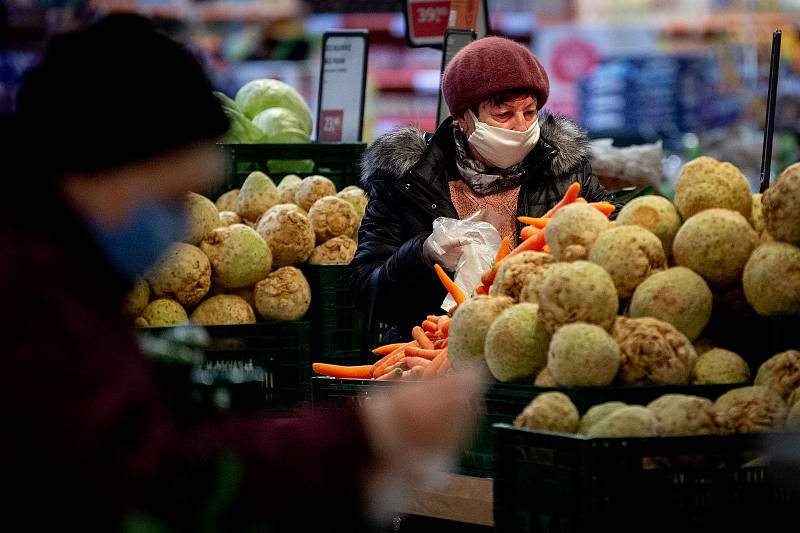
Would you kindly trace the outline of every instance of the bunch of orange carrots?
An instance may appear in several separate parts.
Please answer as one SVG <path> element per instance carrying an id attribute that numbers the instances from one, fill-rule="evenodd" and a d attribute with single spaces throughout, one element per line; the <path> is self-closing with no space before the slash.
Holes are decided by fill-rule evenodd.
<path id="1" fill-rule="evenodd" d="M 419 380 L 443 375 L 449 371 L 451 367 L 447 349 L 448 341 L 448 332 L 451 320 L 450 315 L 436 316 L 431 315 L 419 326 L 414 327 L 412 331 L 413 341 L 406 343 L 390 344 L 374 349 L 373 353 L 382 357 L 371 365 L 346 366 L 322 363 L 315 363 L 311 366 L 316 373 L 330 377 L 387 380 Z"/>
<path id="2" fill-rule="evenodd" d="M 374 353 L 382 358 L 370 365 L 347 366 L 313 362 L 312 368 L 318 374 L 339 378 L 390 380 L 418 380 L 442 375 L 448 372 L 451 366 L 448 356 L 448 333 L 453 312 L 468 298 L 447 274 L 438 263 L 434 267 L 439 279 L 457 304 L 447 316 L 428 316 L 421 326 L 414 327 L 412 331 L 413 341 L 406 343 L 392 344 L 373 349 Z M 509 237 L 504 238 L 492 266 L 482 277 L 482 283 L 475 290 L 476 295 L 487 295 L 493 283 L 499 267 L 504 260 L 526 251 L 539 251 L 550 252 L 544 237 L 544 229 L 557 211 L 567 205 L 574 203 L 587 203 L 585 199 L 579 197 L 580 183 L 574 182 L 569 187 L 561 200 L 540 218 L 518 217 L 519 221 L 527 226 L 520 233 L 524 241 L 511 251 Z M 593 202 L 588 204 L 608 217 L 614 212 L 616 206 L 607 202 Z"/>
<path id="3" fill-rule="evenodd" d="M 609 217 L 617 207 L 608 202 L 588 202 L 583 198 L 578 196 L 580 192 L 580 184 L 574 181 L 568 188 L 563 198 L 542 217 L 518 217 L 518 220 L 527 226 L 521 232 L 522 239 L 527 239 L 532 236 L 541 234 L 544 241 L 543 233 L 545 228 L 556 212 L 565 206 L 574 203 L 584 203 L 596 209 L 607 217 Z"/>
<path id="4" fill-rule="evenodd" d="M 614 212 L 617 207 L 608 202 L 588 202 L 583 198 L 578 196 L 580 192 L 580 186 L 579 182 L 573 182 L 568 188 L 563 198 L 540 218 L 522 216 L 518 218 L 519 222 L 526 225 L 522 230 L 520 236 L 524 241 L 513 250 L 509 252 L 509 243 L 505 238 L 499 250 L 492 268 L 482 276 L 482 284 L 476 288 L 475 294 L 479 295 L 488 294 L 500 265 L 505 258 L 513 256 L 524 251 L 541 251 L 550 254 L 550 249 L 546 242 L 545 235 L 545 228 L 555 213 L 565 206 L 574 203 L 586 203 L 608 217 Z"/>

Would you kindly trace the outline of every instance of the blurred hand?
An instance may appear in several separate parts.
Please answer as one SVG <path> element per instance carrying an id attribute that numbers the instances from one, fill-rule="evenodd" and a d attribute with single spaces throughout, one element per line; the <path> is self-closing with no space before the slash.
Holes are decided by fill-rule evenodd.
<path id="1" fill-rule="evenodd" d="M 404 383 L 382 394 L 373 396 L 362 408 L 367 433 L 377 459 L 377 467 L 367 475 L 367 500 L 374 518 L 386 520 L 387 514 L 397 510 L 411 489 L 435 485 L 446 480 L 446 472 L 454 466 L 461 451 L 468 445 L 476 423 L 479 410 L 478 406 L 484 390 L 482 371 L 467 369 L 430 382 Z"/>

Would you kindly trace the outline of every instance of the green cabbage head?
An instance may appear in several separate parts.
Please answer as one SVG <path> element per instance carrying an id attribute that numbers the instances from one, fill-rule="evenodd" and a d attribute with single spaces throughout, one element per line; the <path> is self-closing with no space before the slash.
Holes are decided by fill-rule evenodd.
<path id="1" fill-rule="evenodd" d="M 252 119 L 265 110 L 278 107 L 287 109 L 296 116 L 299 127 L 306 135 L 310 135 L 313 127 L 313 122 L 310 109 L 300 94 L 293 88 L 287 84 L 278 80 L 270 79 L 258 79 L 245 84 L 236 94 L 235 101 L 245 116 Z"/>

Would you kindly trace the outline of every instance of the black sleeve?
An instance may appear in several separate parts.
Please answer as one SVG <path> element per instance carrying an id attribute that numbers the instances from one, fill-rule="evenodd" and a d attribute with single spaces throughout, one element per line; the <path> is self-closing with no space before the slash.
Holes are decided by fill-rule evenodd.
<path id="1" fill-rule="evenodd" d="M 440 305 L 447 293 L 436 276 L 432 265 L 423 257 L 422 244 L 432 231 L 412 235 L 404 226 L 402 217 L 398 211 L 400 203 L 396 201 L 385 183 L 374 183 L 359 234 L 359 247 L 351 265 L 350 282 L 356 305 L 366 313 L 369 322 L 379 321 L 401 325 L 419 323 L 430 313 L 442 314 Z"/>
<path id="2" fill-rule="evenodd" d="M 586 162 L 583 167 L 579 172 L 578 179 L 581 185 L 581 189 L 580 196 L 584 198 L 589 202 L 608 202 L 613 204 L 618 208 L 608 217 L 614 221 L 623 206 L 617 199 L 602 186 L 597 178 L 593 173 L 590 163 Z"/>

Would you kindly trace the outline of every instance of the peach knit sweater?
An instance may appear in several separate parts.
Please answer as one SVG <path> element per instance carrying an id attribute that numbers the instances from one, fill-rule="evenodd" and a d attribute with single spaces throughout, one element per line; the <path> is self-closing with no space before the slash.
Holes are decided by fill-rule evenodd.
<path id="1" fill-rule="evenodd" d="M 496 192 L 483 195 L 475 193 L 465 181 L 461 180 L 449 181 L 451 199 L 460 219 L 462 219 L 476 211 L 481 210 L 486 212 L 486 219 L 496 227 L 502 237 L 509 236 L 513 246 L 517 242 L 516 223 L 519 186 L 507 188 Z"/>

